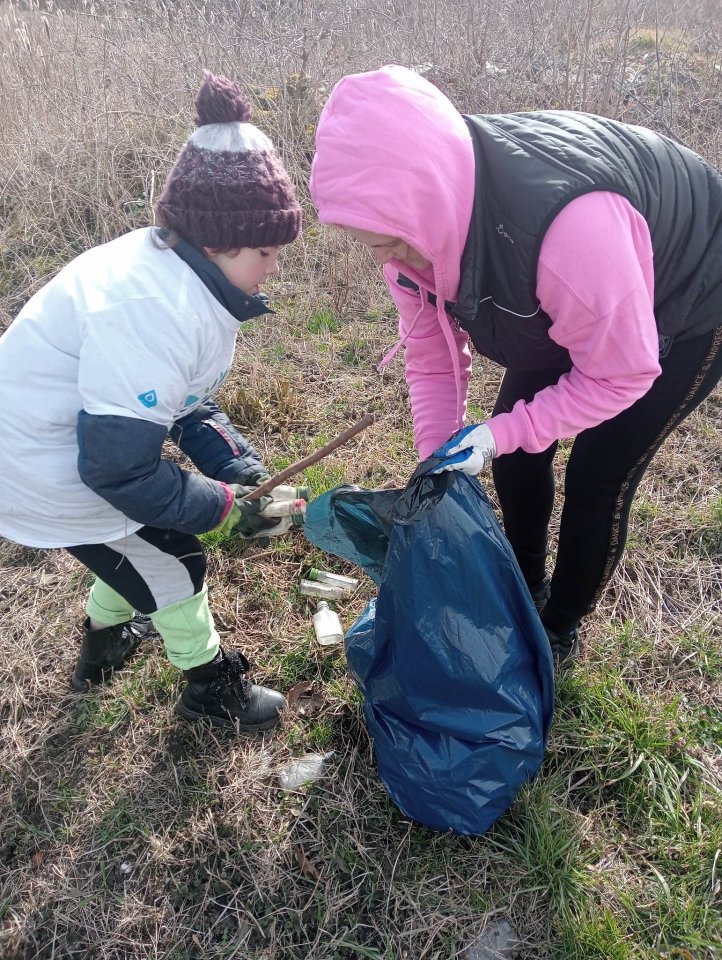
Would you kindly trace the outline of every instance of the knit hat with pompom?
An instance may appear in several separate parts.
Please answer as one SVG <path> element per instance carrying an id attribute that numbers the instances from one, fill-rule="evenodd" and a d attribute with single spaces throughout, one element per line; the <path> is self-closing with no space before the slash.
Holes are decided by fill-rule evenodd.
<path id="1" fill-rule="evenodd" d="M 250 122 L 252 109 L 236 84 L 226 78 L 205 71 L 203 82 L 196 99 L 197 128 L 185 144 L 166 182 L 163 193 L 156 205 L 156 219 L 159 225 L 173 230 L 194 246 L 225 250 L 246 247 L 278 246 L 294 241 L 301 229 L 301 210 L 296 200 L 293 186 L 268 137 Z"/>

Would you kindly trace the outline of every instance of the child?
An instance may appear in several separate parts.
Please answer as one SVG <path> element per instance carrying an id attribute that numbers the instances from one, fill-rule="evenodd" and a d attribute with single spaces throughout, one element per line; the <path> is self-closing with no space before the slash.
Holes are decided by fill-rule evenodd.
<path id="1" fill-rule="evenodd" d="M 244 677 L 249 664 L 239 652 L 222 650 L 208 605 L 203 545 L 194 535 L 216 529 L 246 537 L 283 533 L 289 524 L 263 515 L 271 499 L 241 499 L 268 476 L 255 449 L 234 428 L 210 398 L 229 374 L 239 323 L 270 312 L 258 294 L 263 283 L 277 270 L 278 247 L 297 238 L 302 214 L 291 183 L 267 136 L 249 122 L 252 110 L 234 83 L 206 72 L 196 101 L 198 126 L 179 154 L 155 211 L 162 228 L 139 229 L 78 256 L 28 302 L 0 341 L 0 444 L 3 454 L 0 536 L 34 547 L 63 547 L 97 575 L 88 602 L 81 651 L 71 682 L 78 691 L 105 681 L 132 656 L 152 623 L 163 639 L 170 662 L 182 669 L 187 681 L 176 708 L 184 718 L 247 731 L 265 730 L 276 724 L 285 701 L 280 693 L 252 684 Z M 168 435 L 206 476 L 186 471 L 160 455 Z"/>
<path id="2" fill-rule="evenodd" d="M 554 111 L 463 118 L 439 90 L 409 70 L 394 66 L 340 80 L 319 121 L 310 190 L 322 222 L 339 225 L 371 249 L 380 262 L 398 310 L 418 453 L 425 459 L 463 425 L 471 360 L 468 344 L 507 369 L 492 416 L 441 447 L 448 468 L 475 473 L 491 465 L 507 534 L 541 615 L 557 663 L 576 655 L 579 624 L 595 604 L 622 554 L 631 502 L 645 470 L 667 436 L 712 390 L 722 374 L 722 177 L 694 152 L 648 130 L 589 115 Z M 565 495 L 555 567 L 550 581 L 545 568 L 548 531 L 554 496 L 552 463 L 559 439 L 577 435 L 566 470 Z"/>

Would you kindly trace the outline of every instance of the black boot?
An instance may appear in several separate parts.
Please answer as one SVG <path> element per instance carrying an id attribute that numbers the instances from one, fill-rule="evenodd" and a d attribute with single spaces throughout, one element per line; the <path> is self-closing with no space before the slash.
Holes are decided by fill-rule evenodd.
<path id="1" fill-rule="evenodd" d="M 557 633 L 545 625 L 545 630 L 549 641 L 554 662 L 555 669 L 563 671 L 571 669 L 574 660 L 578 658 L 580 651 L 578 632 L 577 627 L 572 630 Z"/>
<path id="2" fill-rule="evenodd" d="M 137 615 L 133 619 L 124 623 L 91 631 L 87 617 L 83 625 L 83 637 L 80 655 L 71 680 L 73 688 L 78 691 L 87 691 L 92 684 L 101 684 L 109 680 L 114 670 L 120 669 L 134 655 L 143 639 L 152 629 L 151 619 L 142 615 Z"/>
<path id="3" fill-rule="evenodd" d="M 247 732 L 254 732 L 268 729 L 278 724 L 280 712 L 287 703 L 282 694 L 270 689 L 252 684 L 244 675 L 250 664 L 239 651 L 225 651 L 221 648 L 215 658 L 206 664 L 184 671 L 187 682 L 176 705 L 176 711 L 185 719 L 191 721 L 208 720 L 212 725 Z"/>

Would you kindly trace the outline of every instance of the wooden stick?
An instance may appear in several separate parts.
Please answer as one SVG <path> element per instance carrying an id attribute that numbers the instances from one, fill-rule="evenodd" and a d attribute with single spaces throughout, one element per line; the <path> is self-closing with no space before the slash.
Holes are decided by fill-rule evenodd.
<path id="1" fill-rule="evenodd" d="M 354 437 L 373 423 L 375 418 L 373 414 L 367 414 L 351 427 L 344 431 L 323 447 L 301 460 L 297 461 L 262 483 L 250 493 L 242 499 L 254 500 L 259 498 L 303 470 L 324 458 Z"/>

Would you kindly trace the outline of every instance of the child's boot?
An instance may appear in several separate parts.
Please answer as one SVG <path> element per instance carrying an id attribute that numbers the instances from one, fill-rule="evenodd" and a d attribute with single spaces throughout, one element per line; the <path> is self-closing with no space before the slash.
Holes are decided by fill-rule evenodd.
<path id="1" fill-rule="evenodd" d="M 176 705 L 176 711 L 188 721 L 208 720 L 213 726 L 235 729 L 245 732 L 254 732 L 269 729 L 277 724 L 286 701 L 282 694 L 268 688 L 253 684 L 244 676 L 249 664 L 245 657 L 238 651 L 225 651 L 221 648 L 211 662 L 183 671 L 187 682 Z"/>
<path id="2" fill-rule="evenodd" d="M 216 726 L 250 732 L 268 729 L 277 723 L 286 701 L 281 693 L 253 684 L 245 677 L 249 662 L 237 651 L 223 652 L 208 604 L 207 589 L 205 585 L 199 593 L 154 612 L 150 617 L 163 638 L 170 661 L 183 672 L 187 682 L 176 705 L 176 711 L 188 721 L 207 721 Z"/>
<path id="3" fill-rule="evenodd" d="M 111 678 L 113 671 L 120 669 L 136 652 L 143 639 L 152 627 L 150 619 L 140 614 L 127 622 L 90 631 L 90 618 L 86 618 L 83 625 L 83 636 L 80 654 L 71 681 L 73 688 L 78 691 L 87 691 L 91 685 L 105 683 Z"/>

